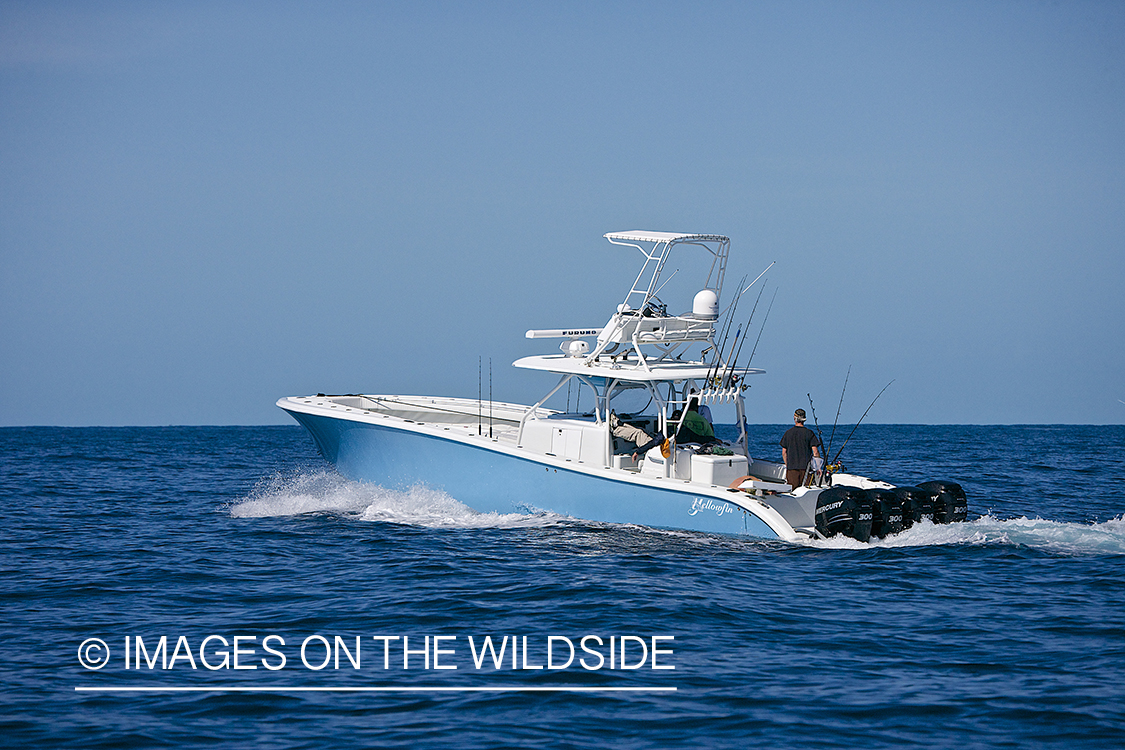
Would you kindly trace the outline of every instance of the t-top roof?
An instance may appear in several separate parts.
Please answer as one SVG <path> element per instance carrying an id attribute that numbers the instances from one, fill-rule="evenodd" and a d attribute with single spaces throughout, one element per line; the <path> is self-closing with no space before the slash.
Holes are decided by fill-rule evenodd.
<path id="1" fill-rule="evenodd" d="M 673 360 L 655 361 L 650 363 L 651 370 L 646 370 L 635 359 L 625 363 L 588 363 L 582 357 L 570 357 L 560 354 L 535 355 L 522 358 L 512 363 L 514 367 L 563 374 L 581 375 L 636 382 L 655 382 L 691 380 L 703 380 L 715 374 L 714 366 L 702 363 Z M 747 368 L 740 374 L 745 375 L 764 374 L 764 370 L 756 368 Z"/>
<path id="2" fill-rule="evenodd" d="M 604 235 L 605 239 L 612 240 L 654 242 L 658 243 L 676 241 L 700 241 L 723 242 L 730 241 L 727 237 L 719 235 L 660 232 L 640 230 L 632 230 L 620 232 L 611 232 Z"/>

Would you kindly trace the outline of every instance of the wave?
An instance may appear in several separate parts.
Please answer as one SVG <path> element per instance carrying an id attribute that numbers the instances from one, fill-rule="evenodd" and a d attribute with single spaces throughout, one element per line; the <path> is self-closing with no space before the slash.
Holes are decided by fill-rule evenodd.
<path id="1" fill-rule="evenodd" d="M 399 491 L 349 480 L 329 471 L 318 471 L 276 475 L 262 481 L 247 498 L 231 505 L 229 510 L 232 517 L 241 518 L 285 517 L 309 514 L 325 514 L 342 516 L 361 521 L 398 523 L 433 528 L 518 528 L 551 526 L 569 518 L 554 513 L 480 513 L 458 501 L 442 491 L 420 485 Z"/>
<path id="2" fill-rule="evenodd" d="M 988 514 L 972 521 L 950 524 L 935 524 L 926 520 L 898 534 L 865 543 L 842 537 L 805 542 L 808 546 L 839 549 L 866 549 L 882 547 L 909 547 L 951 545 L 1008 545 L 1026 547 L 1050 553 L 1070 556 L 1125 555 L 1125 514 L 1104 522 L 1088 524 L 1022 517 L 1010 519 L 999 519 Z"/>

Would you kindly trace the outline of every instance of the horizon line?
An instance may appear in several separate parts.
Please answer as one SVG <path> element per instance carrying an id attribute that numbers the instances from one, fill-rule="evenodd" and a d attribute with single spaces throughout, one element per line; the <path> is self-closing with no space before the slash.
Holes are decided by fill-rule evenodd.
<path id="1" fill-rule="evenodd" d="M 268 693 L 291 692 L 676 692 L 679 688 L 654 686 L 634 687 L 611 686 L 597 687 L 571 686 L 367 686 L 274 686 L 258 687 L 228 686 L 122 686 L 113 687 L 75 686 L 74 692 L 259 692 Z"/>
<path id="2" fill-rule="evenodd" d="M 222 424 L 216 423 L 202 423 L 160 424 L 0 424 L 0 429 L 48 428 L 65 429 L 104 428 L 153 428 L 157 429 L 178 428 L 249 428 L 268 427 L 301 428 L 297 423 Z M 1044 427 L 1049 426 L 1088 427 L 1125 426 L 1125 422 L 1104 422 L 1100 423 L 1084 422 L 934 422 L 873 422 L 869 421 L 861 424 L 884 426 L 956 426 L 979 427 Z M 775 427 L 791 425 L 791 421 L 784 422 L 762 422 L 748 423 L 750 427 L 759 426 Z M 856 422 L 840 422 L 836 426 L 855 426 Z M 736 423 L 726 423 L 720 422 L 716 425 L 736 427 Z"/>

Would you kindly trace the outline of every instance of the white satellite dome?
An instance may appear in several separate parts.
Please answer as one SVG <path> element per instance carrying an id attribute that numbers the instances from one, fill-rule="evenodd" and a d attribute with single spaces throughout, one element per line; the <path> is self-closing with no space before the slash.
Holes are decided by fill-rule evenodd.
<path id="1" fill-rule="evenodd" d="M 718 295 L 713 289 L 705 289 L 698 292 L 694 298 L 692 311 L 694 317 L 702 319 L 711 320 L 717 319 L 719 310 L 718 303 Z"/>

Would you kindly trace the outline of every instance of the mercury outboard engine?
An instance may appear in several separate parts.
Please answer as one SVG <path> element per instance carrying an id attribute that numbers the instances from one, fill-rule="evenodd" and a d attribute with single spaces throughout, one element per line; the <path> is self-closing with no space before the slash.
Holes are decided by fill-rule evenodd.
<path id="1" fill-rule="evenodd" d="M 909 527 L 925 518 L 932 520 L 934 513 L 934 503 L 937 493 L 914 486 L 895 487 L 893 491 L 902 502 L 905 527 Z"/>
<path id="2" fill-rule="evenodd" d="M 893 490 L 883 488 L 867 489 L 865 492 L 872 507 L 872 517 L 871 536 L 880 538 L 900 532 L 906 527 L 907 523 L 904 518 L 902 501 Z"/>
<path id="3" fill-rule="evenodd" d="M 935 523 L 943 523 L 964 522 L 967 517 L 967 499 L 964 491 L 959 484 L 947 481 L 932 481 L 918 484 L 919 489 L 936 493 L 934 502 L 933 519 Z"/>
<path id="4" fill-rule="evenodd" d="M 817 531 L 825 537 L 829 537 L 841 534 L 863 542 L 869 541 L 871 535 L 872 515 L 872 506 L 866 492 L 857 488 L 842 486 L 836 486 L 823 491 L 817 498 L 815 517 Z"/>

